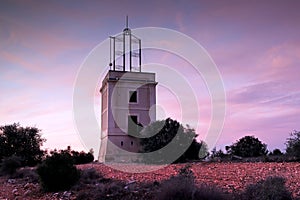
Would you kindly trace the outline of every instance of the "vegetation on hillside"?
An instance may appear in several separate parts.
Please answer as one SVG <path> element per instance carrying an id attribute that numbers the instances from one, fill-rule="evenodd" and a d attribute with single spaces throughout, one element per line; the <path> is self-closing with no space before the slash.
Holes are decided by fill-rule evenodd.
<path id="1" fill-rule="evenodd" d="M 300 160 L 300 131 L 295 131 L 291 133 L 289 138 L 287 139 L 286 144 L 286 153 L 291 156 L 293 156 L 297 159 Z"/>
<path id="2" fill-rule="evenodd" d="M 84 164 L 89 163 L 94 161 L 93 150 L 94 149 L 89 149 L 91 150 L 87 153 L 86 153 L 83 151 L 79 152 L 71 149 L 71 146 L 68 146 L 67 149 L 63 150 L 56 150 L 56 149 L 50 152 L 51 155 L 56 153 L 63 154 L 67 154 L 72 158 L 72 162 L 77 165 L 78 164 Z"/>
<path id="3" fill-rule="evenodd" d="M 208 154 L 208 150 L 207 146 L 204 141 L 198 142 L 196 139 L 197 135 L 194 129 L 190 128 L 189 126 L 185 127 L 175 120 L 168 118 L 169 119 L 154 122 L 148 126 L 143 129 L 140 134 L 143 136 L 140 143 L 141 145 L 141 153 L 146 153 L 155 152 L 155 154 L 147 155 L 149 154 L 144 154 L 143 161 L 147 163 L 155 163 L 160 164 L 178 162 L 185 162 L 189 160 L 197 160 L 205 158 Z"/>
<path id="4" fill-rule="evenodd" d="M 267 155 L 268 151 L 267 149 L 267 145 L 263 143 L 257 138 L 253 136 L 246 136 L 242 138 L 238 140 L 238 141 L 231 145 L 226 147 L 227 152 L 230 154 L 231 154 L 243 157 L 256 157 L 260 156 Z"/>
<path id="5" fill-rule="evenodd" d="M 78 193 L 78 199 L 88 197 L 92 195 L 97 198 L 100 196 L 106 198 L 108 197 L 117 198 L 128 194 L 130 198 L 134 196 L 130 188 L 131 186 L 123 182 L 107 179 L 93 171 L 81 171 L 76 168 L 75 164 L 84 164 L 94 161 L 93 151 L 91 149 L 88 153 L 73 151 L 70 146 L 64 150 L 53 150 L 47 156 L 45 151 L 41 150 L 41 146 L 45 140 L 40 136 L 40 130 L 34 127 L 21 127 L 20 124 L 16 124 L 0 126 L 0 175 L 10 175 L 7 177 L 18 177 L 19 168 L 26 165 L 33 166 L 40 162 L 36 171 L 39 177 L 35 176 L 27 176 L 32 177 L 37 181 L 39 180 L 44 191 L 56 191 L 73 190 L 86 184 L 97 184 L 91 190 L 92 194 Z M 198 142 L 196 139 L 197 135 L 194 130 L 188 126 L 185 127 L 175 120 L 169 119 L 155 122 L 143 129 L 140 134 L 146 136 L 151 136 L 141 140 L 141 151 L 146 153 L 156 151 L 160 152 L 161 149 L 173 142 L 178 149 L 171 148 L 170 155 L 178 153 L 176 150 L 184 150 L 173 162 L 185 162 L 204 159 L 208 154 L 208 149 L 206 144 L 202 141 Z M 166 180 L 152 185 L 142 186 L 149 188 L 152 192 L 150 196 L 157 199 L 176 199 L 176 197 L 194 199 L 200 198 L 217 199 L 237 198 L 231 194 L 226 194 L 216 187 L 204 184 L 200 184 L 195 185 L 193 172 L 187 167 L 182 169 L 178 175 Z M 225 153 L 221 150 L 213 149 L 210 158 L 232 159 L 234 155 L 242 158 L 263 157 L 265 161 L 270 161 L 271 157 L 281 158 L 276 161 L 294 161 L 300 159 L 300 132 L 294 131 L 286 142 L 286 153 L 282 153 L 279 149 L 275 149 L 268 154 L 267 145 L 263 143 L 257 138 L 253 136 L 245 136 L 226 148 L 227 152 Z M 244 192 L 238 195 L 238 199 L 255 199 L 254 194 L 259 199 L 292 199 L 291 193 L 285 186 L 285 180 L 281 177 L 270 177 L 265 180 L 262 180 L 255 184 L 249 185 Z M 165 162 L 164 157 L 152 158 L 147 157 L 147 162 L 160 164 Z M 101 187 L 101 194 L 93 191 L 99 183 Z M 149 191 L 145 187 L 144 191 Z"/>
<path id="6" fill-rule="evenodd" d="M 19 157 L 21 160 L 21 166 L 33 166 L 41 161 L 45 152 L 41 148 L 42 144 L 46 141 L 41 136 L 40 132 L 42 131 L 35 127 L 22 127 L 19 123 L 15 123 L 11 125 L 0 126 L 0 160 L 8 157 L 15 156 Z"/>
<path id="7" fill-rule="evenodd" d="M 69 153 L 62 151 L 60 152 L 54 152 L 49 156 L 38 166 L 37 171 L 38 174 L 40 178 L 41 184 L 44 190 L 47 191 L 54 191 L 67 190 L 71 188 L 78 180 L 80 176 L 80 172 L 74 165 L 74 161 L 72 157 Z"/>

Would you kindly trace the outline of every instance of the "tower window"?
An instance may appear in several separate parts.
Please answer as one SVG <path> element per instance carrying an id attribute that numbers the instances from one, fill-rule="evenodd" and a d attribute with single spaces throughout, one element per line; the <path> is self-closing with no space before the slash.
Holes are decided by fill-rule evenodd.
<path id="1" fill-rule="evenodd" d="M 121 141 L 121 146 L 123 146 L 123 141 Z"/>
<path id="2" fill-rule="evenodd" d="M 133 123 L 133 125 L 137 125 L 138 123 L 138 116 L 136 115 L 129 115 L 128 117 L 128 121 L 129 125 L 131 123 Z"/>
<path id="3" fill-rule="evenodd" d="M 128 118 L 128 133 L 131 134 L 136 134 L 137 132 L 138 116 L 134 115 L 129 115 Z"/>
<path id="4" fill-rule="evenodd" d="M 129 102 L 132 103 L 137 103 L 137 91 L 129 91 Z"/>
<path id="5" fill-rule="evenodd" d="M 131 141 L 131 146 L 133 146 L 133 141 Z"/>

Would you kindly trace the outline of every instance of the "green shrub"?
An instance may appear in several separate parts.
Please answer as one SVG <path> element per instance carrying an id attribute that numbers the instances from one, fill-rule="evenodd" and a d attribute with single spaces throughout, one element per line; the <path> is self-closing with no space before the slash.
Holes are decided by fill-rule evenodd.
<path id="1" fill-rule="evenodd" d="M 22 158 L 21 166 L 34 166 L 41 161 L 44 155 L 44 151 L 40 149 L 44 141 L 46 140 L 41 137 L 41 130 L 35 127 L 22 127 L 19 123 L 15 123 L 10 125 L 0 126 L 0 159 L 11 156 L 16 155 Z"/>
<path id="2" fill-rule="evenodd" d="M 279 156 L 283 155 L 283 154 L 280 149 L 277 148 L 275 149 L 271 152 L 268 154 L 271 156 Z"/>
<path id="3" fill-rule="evenodd" d="M 203 159 L 207 156 L 208 152 L 207 144 L 203 140 L 199 143 L 196 139 L 197 135 L 194 129 L 190 128 L 188 125 L 185 127 L 177 121 L 170 118 L 165 119 L 167 120 L 156 121 L 145 127 L 140 131 L 140 136 L 147 136 L 140 139 L 140 145 L 141 147 L 140 152 L 145 154 L 141 157 L 143 162 L 147 164 L 167 164 L 171 162 L 174 163 L 180 163 L 185 162 L 189 160 L 199 160 Z M 167 145 L 172 145 L 167 149 L 162 149 Z M 157 151 L 155 154 L 146 154 Z M 170 148 L 173 146 L 175 148 Z"/>
<path id="4" fill-rule="evenodd" d="M 73 161 L 73 164 L 77 165 L 80 164 L 85 164 L 90 163 L 94 161 L 93 150 L 94 149 L 89 149 L 91 150 L 87 153 L 86 153 L 83 151 L 79 152 L 71 149 L 71 146 L 68 146 L 67 149 L 62 150 L 58 150 L 58 152 L 55 148 L 55 150 L 50 152 L 50 154 L 57 153 L 64 154 L 68 154 L 72 157 Z"/>
<path id="5" fill-rule="evenodd" d="M 180 200 L 187 199 L 191 200 L 195 199 L 212 200 L 220 200 L 225 199 L 224 195 L 220 190 L 213 186 L 210 186 L 203 184 L 199 186 L 196 185 L 194 179 L 194 175 L 192 171 L 190 170 L 188 165 L 180 169 L 178 176 L 171 177 L 171 178 L 167 180 L 162 182 L 160 186 L 160 190 L 157 194 L 157 199 L 164 200 Z"/>
<path id="6" fill-rule="evenodd" d="M 88 168 L 90 169 L 86 169 L 82 171 L 81 170 L 80 182 L 85 183 L 83 184 L 87 184 L 96 183 L 100 178 L 102 179 L 103 177 L 98 174 L 94 168 Z"/>
<path id="7" fill-rule="evenodd" d="M 200 200 L 198 199 L 205 200 L 218 200 L 233 199 L 229 197 L 228 197 L 224 194 L 223 193 L 220 189 L 215 186 L 202 184 L 203 185 L 198 186 L 197 189 L 194 194 L 193 199 L 195 199 Z"/>
<path id="8" fill-rule="evenodd" d="M 242 199 L 247 200 L 262 200 L 260 199 L 267 200 L 288 200 L 292 199 L 291 193 L 288 190 L 285 185 L 285 179 L 281 177 L 275 177 L 269 177 L 266 179 L 258 182 L 258 183 L 250 185 L 247 187 L 243 195 L 242 194 Z"/>
<path id="9" fill-rule="evenodd" d="M 179 199 L 177 200 L 186 199 L 192 199 L 193 193 L 194 193 L 196 189 L 195 186 L 191 180 L 181 176 L 176 176 L 178 177 L 173 177 L 168 180 L 164 181 L 161 185 L 160 192 L 156 195 L 158 195 L 157 198 L 161 200 L 172 200 Z"/>
<path id="10" fill-rule="evenodd" d="M 199 186 L 197 186 L 189 179 L 185 178 L 181 176 L 177 176 L 179 177 L 174 177 L 162 183 L 161 186 L 160 192 L 157 194 L 157 198 L 163 200 L 177 200 L 187 199 L 192 200 L 196 199 L 209 200 L 219 200 L 226 199 L 224 194 L 217 188 L 213 186 L 205 185 L 203 184 Z"/>
<path id="11" fill-rule="evenodd" d="M 193 182 L 195 178 L 193 171 L 190 169 L 191 165 L 190 164 L 186 164 L 185 166 L 180 169 L 179 170 L 179 176 L 183 176 L 182 177 L 192 180 Z"/>
<path id="12" fill-rule="evenodd" d="M 53 153 L 52 155 L 47 157 L 42 163 L 42 164 L 38 166 L 37 171 L 40 177 L 40 179 L 42 186 L 45 191 L 54 191 L 67 190 L 71 188 L 78 180 L 80 176 L 80 171 L 74 166 L 72 157 L 69 154 L 65 153 Z"/>
<path id="13" fill-rule="evenodd" d="M 296 158 L 294 159 L 300 161 L 300 131 L 295 131 L 290 134 L 290 138 L 287 138 L 286 147 L 286 152 L 288 156 L 292 156 Z"/>
<path id="14" fill-rule="evenodd" d="M 240 139 L 230 146 L 227 146 L 225 147 L 227 151 L 229 154 L 238 156 L 243 157 L 257 157 L 267 155 L 268 151 L 267 149 L 267 145 L 263 143 L 257 138 L 256 138 L 253 136 L 246 136 Z"/>
<path id="15" fill-rule="evenodd" d="M 90 186 L 93 188 L 87 188 L 83 190 L 80 190 L 76 197 L 77 200 L 85 200 L 104 199 L 110 200 L 121 199 L 129 199 L 128 196 L 129 192 L 124 189 L 125 184 L 119 181 L 115 180 L 113 181 L 111 181 L 104 184 L 105 183 L 94 184 L 96 185 Z"/>
<path id="16" fill-rule="evenodd" d="M 17 169 L 21 167 L 22 163 L 22 159 L 20 157 L 16 156 L 10 156 L 12 157 L 8 157 L 3 159 L 1 164 L 0 173 L 3 175 L 8 175 L 12 176 L 16 171 Z"/>
<path id="17" fill-rule="evenodd" d="M 32 168 L 26 167 L 21 169 L 20 169 L 14 174 L 13 178 L 25 179 L 27 183 L 38 183 L 39 181 L 39 176 L 36 171 L 37 170 Z"/>
<path id="18" fill-rule="evenodd" d="M 82 151 L 83 152 L 71 151 L 71 154 L 74 160 L 74 163 L 77 164 L 84 164 L 93 162 L 94 158 L 93 154 L 90 152 L 86 153 Z"/>

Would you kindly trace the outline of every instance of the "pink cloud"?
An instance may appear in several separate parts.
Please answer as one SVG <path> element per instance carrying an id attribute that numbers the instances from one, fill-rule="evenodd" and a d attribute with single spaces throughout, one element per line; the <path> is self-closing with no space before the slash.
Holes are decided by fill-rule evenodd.
<path id="1" fill-rule="evenodd" d="M 270 78 L 284 81 L 299 81 L 297 73 L 298 74 L 300 70 L 298 66 L 299 66 L 300 62 L 299 63 L 300 55 L 300 46 L 299 48 L 300 41 L 290 41 L 273 47 L 268 50 L 260 60 L 258 66 L 265 69 L 264 73 L 262 73 L 261 78 L 262 79 Z"/>
<path id="2" fill-rule="evenodd" d="M 0 56 L 5 60 L 8 62 L 15 64 L 16 64 L 27 70 L 37 72 L 39 72 L 43 69 L 38 65 L 34 64 L 27 61 L 21 57 L 15 54 L 14 54 L 7 52 L 2 51 L 1 53 L 0 51 Z"/>
<path id="3" fill-rule="evenodd" d="M 186 31 L 186 27 L 184 25 L 184 21 L 182 12 L 178 12 L 177 11 L 175 20 L 178 27 L 179 31 L 184 32 Z"/>
<path id="4" fill-rule="evenodd" d="M 12 64 L 17 67 L 13 71 L 6 67 L 1 70 L 2 85 L 1 92 L 7 96 L 1 100 L 1 121 L 10 120 L 22 120 L 32 123 L 36 123 L 44 129 L 53 146 L 58 143 L 62 145 L 64 141 L 55 141 L 61 133 L 70 134 L 75 132 L 72 125 L 65 126 L 61 124 L 72 124 L 71 115 L 72 88 L 78 67 L 90 49 L 109 34 L 122 30 L 126 13 L 132 20 L 132 26 L 162 26 L 168 28 L 174 28 L 191 36 L 205 46 L 216 62 L 223 77 L 228 97 L 226 124 L 220 140 L 221 144 L 228 144 L 244 135 L 253 134 L 258 135 L 267 143 L 279 144 L 292 129 L 297 129 L 298 113 L 300 103 L 299 90 L 299 60 L 300 56 L 299 39 L 299 3 L 295 1 L 283 2 L 245 2 L 229 1 L 225 3 L 193 1 L 188 3 L 182 2 L 175 3 L 171 1 L 128 4 L 104 2 L 87 5 L 80 5 L 77 1 L 70 5 L 66 2 L 9 2 L 11 10 L 1 12 L 0 19 L 5 28 L 1 31 L 1 49 L 0 56 L 5 63 Z M 153 60 L 171 66 L 180 71 L 181 75 L 188 77 L 189 83 L 195 87 L 195 92 L 199 100 L 200 120 L 201 126 L 196 130 L 201 134 L 207 130 L 211 119 L 209 96 L 205 86 L 185 62 L 173 57 L 162 53 L 161 57 L 150 55 L 148 61 Z M 180 116 L 174 108 L 178 106 L 175 100 L 164 94 L 160 94 L 161 102 L 174 117 Z M 164 44 L 171 45 L 175 48 L 181 48 L 177 41 Z M 62 110 L 63 114 L 54 115 L 56 110 Z M 100 112 L 99 101 L 96 101 L 96 108 Z M 69 142 L 68 136 L 64 136 L 65 144 Z M 100 99 L 99 92 L 94 97 Z M 77 143 L 76 139 L 70 137 L 73 142 Z M 53 123 L 54 119 L 61 121 Z"/>
<path id="5" fill-rule="evenodd" d="M 299 112 L 291 109 L 286 111 L 278 112 L 282 109 L 279 108 L 272 113 L 272 109 L 268 108 L 263 111 L 263 108 L 259 107 L 254 107 L 245 106 L 244 107 L 239 106 L 239 108 L 232 108 L 231 113 L 227 116 L 223 134 L 220 139 L 219 143 L 226 145 L 230 144 L 236 140 L 246 135 L 254 135 L 268 144 L 271 149 L 276 148 L 284 148 L 284 143 L 289 134 L 292 130 L 297 129 L 299 118 Z"/>
<path id="6" fill-rule="evenodd" d="M 90 47 L 88 43 L 84 42 L 81 40 L 76 40 L 72 35 L 68 37 L 64 32 L 64 29 L 50 29 L 41 27 L 37 27 L 31 24 L 25 22 L 25 23 L 15 18 L 10 18 L 2 16 L 2 20 L 3 20 L 9 34 L 8 38 L 5 41 L 6 46 L 28 48 L 28 50 L 32 50 L 49 58 L 50 59 L 55 59 L 59 54 L 70 51 L 79 50 L 85 48 Z"/>

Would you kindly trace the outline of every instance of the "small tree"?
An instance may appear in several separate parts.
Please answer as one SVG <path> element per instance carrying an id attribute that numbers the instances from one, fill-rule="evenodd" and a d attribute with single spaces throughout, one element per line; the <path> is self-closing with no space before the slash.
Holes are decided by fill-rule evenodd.
<path id="1" fill-rule="evenodd" d="M 213 158 L 219 157 L 220 158 L 224 158 L 226 156 L 224 152 L 221 150 L 223 149 L 221 149 L 217 151 L 216 147 L 214 147 L 212 151 L 211 150 L 211 154 L 210 157 Z"/>
<path id="2" fill-rule="evenodd" d="M 279 156 L 283 155 L 283 154 L 280 149 L 277 148 L 275 149 L 271 152 L 270 153 L 269 155 L 272 156 Z"/>
<path id="3" fill-rule="evenodd" d="M 263 143 L 257 138 L 256 138 L 253 136 L 245 136 L 237 141 L 237 142 L 230 146 L 227 146 L 226 149 L 227 150 L 229 154 L 231 154 L 243 157 L 256 157 L 260 156 L 265 155 L 268 153 L 267 149 L 267 145 Z"/>
<path id="4" fill-rule="evenodd" d="M 290 138 L 287 138 L 287 142 L 285 143 L 286 145 L 286 152 L 288 155 L 296 157 L 298 159 L 300 159 L 300 131 L 295 131 L 290 134 Z"/>
<path id="5" fill-rule="evenodd" d="M 196 138 L 197 136 L 194 129 L 193 129 L 188 126 L 184 128 L 180 123 L 175 120 L 169 119 L 154 122 L 146 127 L 141 131 L 141 135 L 146 136 L 151 136 L 147 137 L 141 139 L 141 144 L 142 148 L 140 152 L 145 153 L 156 151 L 160 153 L 162 148 L 163 148 L 167 145 L 172 141 L 176 145 L 177 149 L 173 149 L 173 151 L 168 151 L 170 154 L 174 153 L 176 154 L 181 150 L 177 148 L 187 148 L 174 162 L 184 162 L 188 160 L 195 160 L 204 158 L 207 155 L 208 151 L 207 145 L 203 141 L 197 142 Z M 164 163 L 164 156 L 166 156 L 162 154 L 160 158 L 146 157 L 146 162 L 160 163 Z M 187 144 L 191 144 L 188 147 Z M 198 157 L 201 156 L 201 158 Z"/>
<path id="6" fill-rule="evenodd" d="M 21 167 L 21 161 L 22 161 L 20 157 L 15 156 L 11 156 L 11 157 L 4 158 L 1 164 L 0 170 L 0 174 L 4 175 L 8 175 L 12 176 L 17 170 L 17 169 Z"/>
<path id="7" fill-rule="evenodd" d="M 23 160 L 22 165 L 27 165 L 32 166 L 38 163 L 42 158 L 45 152 L 40 149 L 45 139 L 41 138 L 40 130 L 35 127 L 21 127 L 19 123 L 15 123 L 11 125 L 0 126 L 0 159 L 3 159 L 5 157 L 10 157 L 14 155 L 19 157 Z"/>
<path id="8" fill-rule="evenodd" d="M 179 172 L 176 176 L 173 176 L 169 179 L 165 180 L 161 182 L 160 189 L 157 193 L 155 199 L 168 200 L 183 200 L 181 199 L 197 200 L 201 199 L 218 200 L 226 199 L 226 197 L 220 189 L 216 187 L 211 185 L 207 185 L 203 183 L 201 184 L 196 184 L 195 177 L 193 172 L 189 166 L 184 166 L 186 167 L 181 168 Z"/>
<path id="9" fill-rule="evenodd" d="M 80 172 L 74 165 L 73 159 L 71 155 L 65 151 L 61 151 L 60 153 L 54 152 L 53 152 L 51 156 L 49 156 L 38 166 L 37 171 L 40 177 L 41 182 L 42 186 L 45 191 L 54 191 L 67 190 L 71 188 L 78 180 L 80 176 Z"/>
<path id="10" fill-rule="evenodd" d="M 93 154 L 90 152 L 86 153 L 83 151 L 79 152 L 75 151 L 71 151 L 72 156 L 74 160 L 74 164 L 84 164 L 88 163 L 93 162 L 94 158 Z"/>
<path id="11" fill-rule="evenodd" d="M 254 184 L 248 185 L 246 189 L 242 195 L 243 197 L 240 199 L 251 200 L 260 200 L 264 199 L 277 200 L 290 200 L 292 199 L 292 195 L 291 193 L 285 185 L 286 180 L 282 177 L 278 177 L 277 176 L 273 177 L 268 177 L 264 180 L 262 180 Z"/>
<path id="12" fill-rule="evenodd" d="M 55 148 L 55 150 L 50 152 L 52 154 L 57 153 L 64 154 L 68 154 L 73 160 L 73 162 L 75 165 L 80 164 L 84 164 L 89 163 L 94 161 L 93 150 L 94 149 L 89 149 L 91 150 L 87 153 L 86 153 L 83 151 L 79 152 L 71 149 L 71 146 L 68 146 L 67 149 L 57 151 Z"/>

